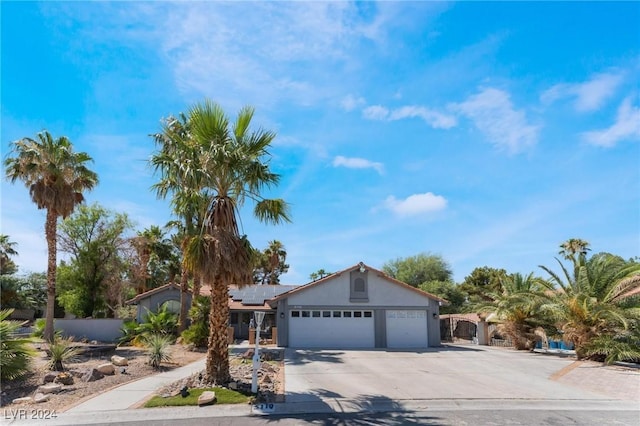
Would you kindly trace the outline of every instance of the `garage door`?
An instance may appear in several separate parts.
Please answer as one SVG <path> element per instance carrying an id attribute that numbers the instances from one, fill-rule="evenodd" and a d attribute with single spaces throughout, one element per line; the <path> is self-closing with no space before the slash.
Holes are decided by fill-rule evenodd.
<path id="1" fill-rule="evenodd" d="M 373 312 L 365 310 L 292 310 L 289 314 L 289 347 L 328 348 L 373 348 L 375 344 Z"/>
<path id="2" fill-rule="evenodd" d="M 426 310 L 386 310 L 386 322 L 387 348 L 424 348 L 428 346 L 427 323 L 427 315 Z"/>

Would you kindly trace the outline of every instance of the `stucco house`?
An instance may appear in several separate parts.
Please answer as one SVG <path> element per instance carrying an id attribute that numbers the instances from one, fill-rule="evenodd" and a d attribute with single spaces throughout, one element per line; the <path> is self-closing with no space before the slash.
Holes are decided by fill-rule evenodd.
<path id="1" fill-rule="evenodd" d="M 248 339 L 249 324 L 255 311 L 262 311 L 266 313 L 262 328 L 263 332 L 269 332 L 272 327 L 277 326 L 277 341 L 279 346 L 309 348 L 422 348 L 441 345 L 440 334 L 439 307 L 445 300 L 390 277 L 383 272 L 361 262 L 346 269 L 301 286 L 265 285 L 249 285 L 242 288 L 230 288 L 230 326 L 234 327 L 234 338 Z M 138 321 L 142 321 L 147 310 L 156 311 L 164 304 L 175 313 L 179 311 L 180 292 L 177 284 L 168 284 L 139 295 L 126 303 L 138 305 Z M 200 292 L 204 295 L 210 294 L 210 289 L 205 287 Z"/>
<path id="2" fill-rule="evenodd" d="M 445 300 L 390 277 L 383 272 L 361 262 L 351 267 L 277 296 L 268 303 L 278 311 L 277 323 L 278 341 L 279 346 L 319 348 L 423 348 L 440 345 L 439 307 Z"/>

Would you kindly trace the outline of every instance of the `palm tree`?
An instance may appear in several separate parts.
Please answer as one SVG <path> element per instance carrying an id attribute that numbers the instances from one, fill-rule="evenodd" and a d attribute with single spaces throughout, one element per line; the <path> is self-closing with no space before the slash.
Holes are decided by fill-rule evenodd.
<path id="1" fill-rule="evenodd" d="M 548 268 L 541 266 L 549 275 L 549 282 L 558 287 L 553 300 L 540 308 L 557 321 L 558 327 L 564 334 L 564 338 L 575 345 L 578 358 L 583 358 L 589 352 L 593 353 L 593 341 L 606 341 L 605 337 L 625 333 L 631 328 L 637 328 L 640 324 L 640 311 L 637 306 L 638 293 L 640 289 L 640 264 L 633 262 L 626 262 L 621 258 L 608 253 L 599 253 L 588 259 L 583 255 L 576 259 L 574 273 L 570 274 L 560 260 L 556 259 L 562 271 L 562 275 L 557 274 Z"/>
<path id="2" fill-rule="evenodd" d="M 20 179 L 29 190 L 32 199 L 39 209 L 46 209 L 45 233 L 48 248 L 47 284 L 48 292 L 44 338 L 50 342 L 54 339 L 53 326 L 54 308 L 56 293 L 56 271 L 57 253 L 56 249 L 57 235 L 57 217 L 67 218 L 76 206 L 84 201 L 83 191 L 94 189 L 98 182 L 97 174 L 87 168 L 86 163 L 92 161 L 91 157 L 83 152 L 74 152 L 72 144 L 66 136 L 54 139 L 49 132 L 43 131 L 37 135 L 37 139 L 25 138 L 12 143 L 11 152 L 5 160 L 6 176 L 12 183 Z"/>
<path id="3" fill-rule="evenodd" d="M 211 191 L 204 226 L 199 233 L 191 238 L 186 245 L 185 266 L 190 270 L 199 273 L 205 282 L 211 286 L 210 333 L 206 365 L 206 373 L 210 382 L 225 383 L 229 380 L 229 366 L 227 332 L 229 317 L 228 301 L 229 297 L 228 287 L 233 284 L 241 286 L 251 282 L 251 247 L 246 237 L 240 235 L 238 224 L 239 210 L 247 199 L 254 203 L 253 214 L 261 221 L 276 224 L 289 220 L 288 205 L 281 199 L 267 199 L 262 196 L 262 191 L 279 183 L 279 175 L 271 172 L 266 158 L 269 154 L 268 149 L 276 134 L 262 130 L 252 131 L 248 130 L 255 110 L 249 107 L 241 109 L 234 123 L 230 123 L 228 118 L 220 106 L 209 101 L 192 106 L 189 113 L 189 120 L 194 140 L 201 148 L 201 162 L 205 173 L 204 184 Z"/>
<path id="4" fill-rule="evenodd" d="M 184 263 L 184 249 L 188 241 L 199 232 L 202 227 L 209 197 L 204 184 L 205 173 L 201 164 L 201 154 L 202 146 L 197 144 L 192 137 L 189 120 L 183 113 L 178 117 L 170 117 L 164 120 L 161 132 L 153 135 L 155 143 L 160 150 L 150 158 L 150 164 L 156 172 L 160 172 L 160 181 L 151 187 L 160 199 L 164 199 L 171 193 L 171 205 L 175 214 L 180 218 L 179 225 L 174 223 L 178 229 L 178 234 L 181 238 L 179 245 L 182 250 L 182 263 Z M 181 293 L 181 305 L 179 325 L 179 332 L 183 331 L 186 327 L 188 311 L 189 270 L 183 266 L 181 273 L 180 283 Z M 194 296 L 199 294 L 200 280 L 198 276 L 194 276 Z"/>
<path id="5" fill-rule="evenodd" d="M 589 242 L 581 239 L 575 238 L 571 238 L 560 245 L 560 249 L 559 253 L 565 260 L 571 260 L 575 264 L 577 260 L 576 255 L 579 258 L 587 255 L 588 251 L 590 251 Z"/>
<path id="6" fill-rule="evenodd" d="M 166 238 L 164 230 L 158 226 L 154 225 L 139 232 L 132 240 L 132 244 L 137 251 L 140 270 L 139 294 L 151 289 L 158 287 L 168 280 L 170 274 L 168 269 L 172 254 L 173 249 L 171 240 Z"/>
<path id="7" fill-rule="evenodd" d="M 533 349 L 536 342 L 540 337 L 536 332 L 539 328 L 544 326 L 544 319 L 538 315 L 539 306 L 546 301 L 548 297 L 545 292 L 550 286 L 541 279 L 534 277 L 533 272 L 525 276 L 519 273 L 509 275 L 502 279 L 499 291 L 486 293 L 486 296 L 492 300 L 488 302 L 480 302 L 476 307 L 478 312 L 494 314 L 498 322 L 498 331 L 510 337 L 516 349 Z"/>
<path id="8" fill-rule="evenodd" d="M 17 268 L 14 262 L 10 258 L 10 256 L 14 256 L 19 253 L 14 249 L 17 243 L 9 241 L 9 235 L 0 234 L 0 275 L 11 274 L 15 272 Z"/>

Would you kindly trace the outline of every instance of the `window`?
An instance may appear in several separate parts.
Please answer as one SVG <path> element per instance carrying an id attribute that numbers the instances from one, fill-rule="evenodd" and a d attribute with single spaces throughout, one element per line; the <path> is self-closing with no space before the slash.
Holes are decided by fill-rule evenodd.
<path id="1" fill-rule="evenodd" d="M 350 302 L 369 302 L 368 291 L 368 273 L 365 269 L 363 273 L 358 269 L 351 271 L 350 276 Z"/>
<path id="2" fill-rule="evenodd" d="M 353 314 L 355 318 L 361 318 L 362 316 L 362 312 L 360 311 L 355 311 Z"/>
<path id="3" fill-rule="evenodd" d="M 352 312 L 350 311 L 346 311 L 343 313 L 345 318 L 349 318 L 352 317 Z"/>
<path id="4" fill-rule="evenodd" d="M 161 305 L 161 309 L 162 308 L 166 307 L 167 311 L 171 313 L 178 314 L 180 313 L 180 302 L 176 300 L 168 300 Z"/>
<path id="5" fill-rule="evenodd" d="M 367 318 L 371 318 L 372 316 L 372 312 L 370 311 L 365 311 L 364 313 L 364 317 Z"/>
<path id="6" fill-rule="evenodd" d="M 310 316 L 310 312 L 308 311 L 302 311 L 302 317 L 305 318 L 309 318 Z"/>
<path id="7" fill-rule="evenodd" d="M 333 313 L 333 317 L 336 318 L 340 318 L 342 316 L 342 312 L 340 311 L 334 311 Z"/>
<path id="8" fill-rule="evenodd" d="M 291 317 L 300 317 L 300 311 L 291 311 Z"/>
<path id="9" fill-rule="evenodd" d="M 331 312 L 329 311 L 323 311 L 322 313 L 322 317 L 324 318 L 328 318 L 331 317 Z"/>
<path id="10" fill-rule="evenodd" d="M 320 316 L 320 311 L 313 311 L 312 313 L 312 317 L 317 318 L 321 317 Z"/>

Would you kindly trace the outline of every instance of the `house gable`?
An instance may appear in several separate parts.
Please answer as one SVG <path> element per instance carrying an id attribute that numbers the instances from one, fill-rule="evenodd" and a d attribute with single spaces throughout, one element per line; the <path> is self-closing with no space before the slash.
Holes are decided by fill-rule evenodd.
<path id="1" fill-rule="evenodd" d="M 431 303 L 446 302 L 442 299 L 401 282 L 390 277 L 378 270 L 363 264 L 358 264 L 350 268 L 306 285 L 301 286 L 273 299 L 272 303 L 286 298 L 288 306 L 303 305 L 328 306 L 344 306 L 348 305 L 379 306 L 399 305 L 408 306 L 427 306 Z M 358 286 L 364 285 L 364 291 L 358 293 Z M 359 277 L 363 282 L 358 283 Z M 360 272 L 361 267 L 365 272 Z"/>

